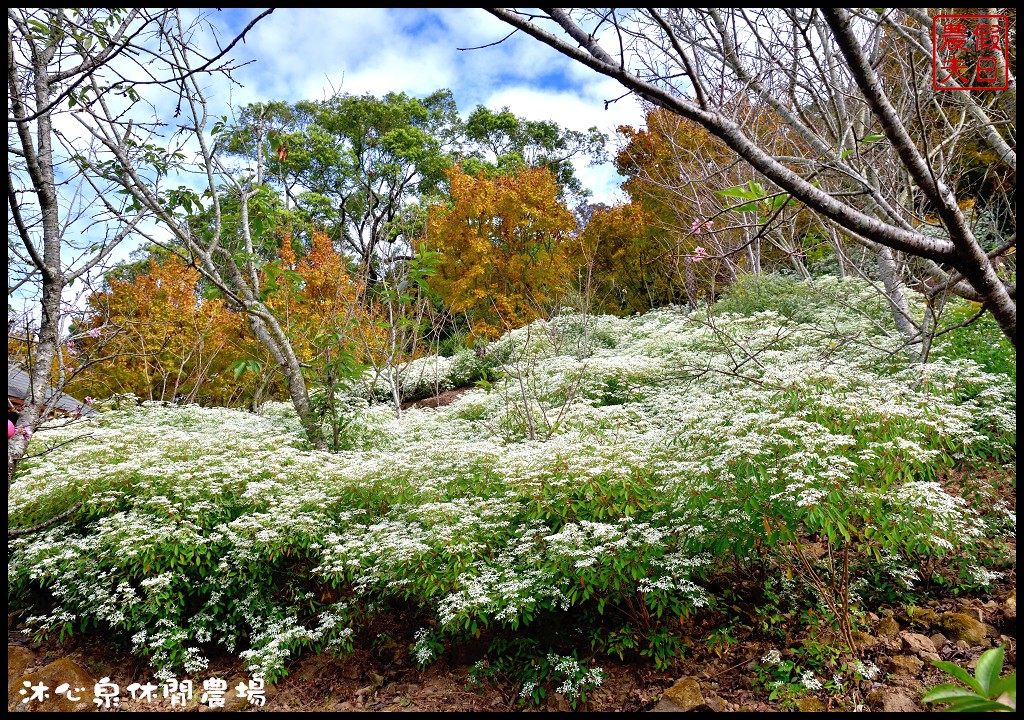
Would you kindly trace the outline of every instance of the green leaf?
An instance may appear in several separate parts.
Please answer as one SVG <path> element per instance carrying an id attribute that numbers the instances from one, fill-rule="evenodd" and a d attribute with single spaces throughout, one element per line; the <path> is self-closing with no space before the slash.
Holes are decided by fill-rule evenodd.
<path id="1" fill-rule="evenodd" d="M 981 712 L 1014 710 L 1006 705 L 982 698 L 976 696 L 972 698 L 965 698 L 952 701 L 951 711 L 964 712 Z"/>
<path id="2" fill-rule="evenodd" d="M 859 144 L 865 144 L 885 139 L 885 136 L 880 134 L 871 134 L 862 139 Z"/>
<path id="3" fill-rule="evenodd" d="M 956 698 L 978 698 L 977 693 L 951 684 L 944 684 L 936 687 L 924 695 L 921 699 L 922 702 L 948 702 Z"/>
<path id="4" fill-rule="evenodd" d="M 241 360 L 236 363 L 233 367 L 233 373 L 236 380 L 246 371 L 247 367 L 247 360 Z"/>
<path id="5" fill-rule="evenodd" d="M 39 31 L 44 34 L 48 34 L 50 31 L 50 27 L 46 24 L 36 19 L 30 18 L 27 21 L 29 25 L 30 25 Z"/>
<path id="6" fill-rule="evenodd" d="M 724 197 L 735 197 L 745 199 L 757 199 L 757 195 L 752 193 L 747 187 L 742 185 L 718 191 L 714 194 Z"/>
<path id="7" fill-rule="evenodd" d="M 987 650 L 981 655 L 976 666 L 975 675 L 984 695 L 989 698 L 991 687 L 998 679 L 1002 669 L 1004 656 L 1004 649 L 1001 645 L 1000 647 Z"/>
<path id="8" fill-rule="evenodd" d="M 976 679 L 970 676 L 968 672 L 953 662 L 941 661 L 933 661 L 932 665 L 946 672 L 967 685 L 980 694 L 982 693 L 982 688 Z"/>
<path id="9" fill-rule="evenodd" d="M 989 693 L 990 697 L 997 697 L 1007 692 L 1014 700 L 1016 696 L 1016 672 L 1014 671 L 1007 676 L 997 680 L 993 681 L 989 688 Z"/>

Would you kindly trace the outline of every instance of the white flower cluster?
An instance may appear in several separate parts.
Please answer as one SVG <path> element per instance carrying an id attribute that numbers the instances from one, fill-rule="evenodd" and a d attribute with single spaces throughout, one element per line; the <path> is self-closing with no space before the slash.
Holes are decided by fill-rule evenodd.
<path id="1" fill-rule="evenodd" d="M 603 669 L 599 667 L 587 669 L 582 668 L 576 659 L 570 656 L 560 656 L 553 653 L 548 655 L 547 660 L 553 667 L 555 673 L 565 678 L 557 690 L 571 700 L 576 700 L 590 690 L 601 685 L 605 676 Z"/>
<path id="2" fill-rule="evenodd" d="M 413 648 L 413 653 L 419 665 L 426 665 L 433 661 L 437 656 L 437 647 L 430 640 L 430 631 L 425 628 L 421 628 L 415 634 L 415 642 Z"/>
<path id="3" fill-rule="evenodd" d="M 808 690 L 815 691 L 822 689 L 823 686 L 820 680 L 817 679 L 812 671 L 807 670 L 802 673 L 801 680 L 802 685 Z"/>
<path id="4" fill-rule="evenodd" d="M 38 431 L 8 495 L 9 520 L 25 526 L 68 508 L 70 499 L 85 499 L 76 521 L 10 541 L 9 584 L 19 592 L 44 586 L 55 598 L 55 610 L 37 623 L 58 627 L 70 618 L 100 620 L 127 631 L 158 658 L 207 641 L 251 644 L 246 657 L 264 672 L 279 668 L 295 647 L 332 638 L 341 647 L 352 634 L 342 610 L 303 626 L 299 606 L 270 609 L 253 600 L 245 623 L 224 607 L 247 595 L 303 597 L 325 584 L 360 594 L 360 602 L 406 597 L 435 613 L 446 633 L 481 624 L 526 622 L 539 610 L 571 606 L 582 579 L 632 573 L 622 592 L 671 597 L 693 608 L 709 602 L 701 581 L 724 563 L 721 547 L 740 549 L 787 517 L 794 527 L 826 515 L 893 523 L 917 553 L 938 555 L 972 545 L 992 529 L 982 512 L 935 481 L 935 467 L 1016 447 L 1015 388 L 1005 379 L 958 360 L 894 371 L 892 356 L 899 339 L 879 333 L 872 319 L 822 300 L 798 323 L 775 311 L 744 315 L 666 309 L 628 318 L 565 316 L 514 331 L 492 345 L 488 354 L 506 375 L 490 389 L 469 390 L 448 407 L 394 413 L 359 404 L 365 429 L 343 453 L 305 451 L 301 427 L 289 405 L 268 402 L 259 413 L 150 403 L 110 411 L 71 427 Z M 416 387 L 454 385 L 479 359 L 467 351 L 450 358 L 420 358 L 399 373 Z M 262 586 L 281 557 L 301 557 L 313 569 L 289 580 L 287 591 Z M 909 585 L 917 580 L 913 553 L 888 554 L 882 564 L 895 582 Z M 862 285 L 828 281 L 824 290 L 849 297 L 864 293 Z M 992 503 L 1001 533 L 1015 527 L 1012 510 Z M 202 566 L 206 587 L 189 573 Z M 992 578 L 977 567 L 978 581 Z"/>
<path id="5" fill-rule="evenodd" d="M 856 660 L 853 666 L 854 672 L 861 678 L 868 680 L 874 680 L 880 675 L 881 671 L 875 664 L 871 662 L 865 663 L 860 660 Z"/>

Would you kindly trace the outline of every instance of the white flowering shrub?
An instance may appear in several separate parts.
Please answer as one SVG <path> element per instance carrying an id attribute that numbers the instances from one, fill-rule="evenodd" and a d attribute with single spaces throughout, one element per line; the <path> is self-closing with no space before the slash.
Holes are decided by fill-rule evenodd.
<path id="1" fill-rule="evenodd" d="M 486 376 L 490 368 L 490 363 L 469 348 L 461 348 L 449 357 L 434 355 L 424 356 L 402 364 L 396 369 L 402 401 L 413 401 L 432 396 L 454 389 L 468 386 Z M 392 395 L 392 379 L 386 371 L 378 372 L 371 369 L 364 372 L 357 386 L 362 397 L 370 397 L 380 401 L 389 402 Z"/>
<path id="2" fill-rule="evenodd" d="M 284 673 L 286 659 L 303 650 L 349 650 L 371 618 L 394 601 L 416 608 L 428 633 L 408 637 L 417 662 L 430 662 L 450 643 L 486 630 L 525 637 L 558 616 L 592 627 L 591 648 L 610 654 L 635 653 L 665 667 L 680 650 L 679 621 L 716 603 L 713 590 L 736 574 L 782 574 L 809 536 L 848 557 L 857 593 L 905 591 L 934 576 L 962 586 L 990 582 L 1002 562 L 996 540 L 1016 530 L 1007 508 L 985 498 L 981 483 L 965 494 L 947 482 L 950 468 L 966 475 L 996 466 L 1012 473 L 1016 439 L 1015 388 L 1004 375 L 989 374 L 965 359 L 900 369 L 891 339 L 859 284 L 832 282 L 833 294 L 847 293 L 842 303 L 816 297 L 810 316 L 762 308 L 749 313 L 666 310 L 625 318 L 579 316 L 515 330 L 489 351 L 506 375 L 445 407 L 394 414 L 353 400 L 351 434 L 336 454 L 305 450 L 301 428 L 287 404 L 269 403 L 257 414 L 214 408 L 125 404 L 80 424 L 37 432 L 10 492 L 9 524 L 30 526 L 85 501 L 67 522 L 9 541 L 9 605 L 33 603 L 35 632 L 68 632 L 99 626 L 122 634 L 164 671 L 200 668 L 215 645 L 241 654 L 270 681 Z M 593 668 L 568 671 L 566 648 L 535 645 L 513 665 L 527 669 L 543 659 L 551 674 L 520 679 L 522 693 L 536 700 L 547 687 L 582 696 L 600 681 Z M 404 376 L 437 388 L 474 376 L 477 357 L 416 360 Z M 503 660 L 499 644 L 487 656 L 492 668 Z"/>

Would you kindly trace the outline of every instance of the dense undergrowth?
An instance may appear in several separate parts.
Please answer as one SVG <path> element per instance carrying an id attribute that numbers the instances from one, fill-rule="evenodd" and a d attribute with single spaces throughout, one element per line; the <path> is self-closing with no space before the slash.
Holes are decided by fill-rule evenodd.
<path id="1" fill-rule="evenodd" d="M 346 402 L 346 451 L 330 454 L 308 450 L 291 407 L 271 402 L 257 415 L 225 409 L 123 403 L 90 421 L 37 434 L 8 500 L 11 525 L 33 524 L 86 500 L 70 521 L 9 543 L 9 605 L 31 608 L 33 631 L 63 634 L 97 628 L 112 631 L 166 675 L 200 672 L 217 647 L 247 658 L 252 673 L 281 678 L 289 658 L 302 650 L 347 652 L 382 616 L 399 608 L 417 619 L 419 629 L 404 639 L 418 663 L 427 664 L 467 637 L 486 636 L 492 645 L 473 676 L 514 678 L 525 701 L 558 689 L 575 702 L 601 681 L 601 657 L 639 657 L 662 669 L 685 651 L 683 627 L 715 612 L 744 583 L 758 579 L 762 611 L 794 617 L 811 608 L 839 631 L 855 629 L 867 603 L 918 599 L 932 589 L 960 592 L 985 586 L 1014 563 L 1003 542 L 1015 533 L 1015 514 L 993 495 L 988 478 L 1014 476 L 1016 418 L 1013 350 L 993 332 L 972 345 L 944 335 L 927 365 L 910 367 L 898 346 L 883 303 L 862 283 L 823 279 L 815 287 L 774 279 L 743 285 L 713 308 L 690 311 L 667 309 L 627 318 L 567 314 L 514 331 L 488 348 L 486 380 L 447 407 L 395 413 L 356 388 Z M 480 373 L 467 356 L 418 361 L 434 374 L 422 381 L 444 390 Z M 971 357 L 983 344 L 985 369 Z"/>

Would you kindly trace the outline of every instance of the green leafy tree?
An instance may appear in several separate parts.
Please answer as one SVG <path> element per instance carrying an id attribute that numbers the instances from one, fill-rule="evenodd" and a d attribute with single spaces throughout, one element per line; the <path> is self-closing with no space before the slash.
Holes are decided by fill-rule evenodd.
<path id="1" fill-rule="evenodd" d="M 608 138 L 595 127 L 585 131 L 568 130 L 551 121 L 532 121 L 515 115 L 506 107 L 496 112 L 479 104 L 466 120 L 464 132 L 472 152 L 463 161 L 463 170 L 473 176 L 482 167 L 491 174 L 511 174 L 525 167 L 544 167 L 553 175 L 559 188 L 559 197 L 564 200 L 572 198 L 583 199 L 590 194 L 576 175 L 572 159 L 582 156 L 590 156 L 592 164 L 606 160 L 605 146 Z"/>
<path id="2" fill-rule="evenodd" d="M 322 102 L 275 103 L 248 106 L 231 132 L 227 146 L 231 152 L 253 158 L 258 155 L 267 168 L 267 181 L 282 186 L 287 207 L 297 208 L 304 228 L 323 228 L 338 245 L 357 259 L 369 282 L 380 281 L 392 265 L 410 258 L 410 233 L 416 231 L 418 215 L 411 208 L 423 199 L 437 199 L 442 193 L 445 170 L 452 165 L 461 123 L 450 90 L 440 90 L 420 99 L 401 93 L 389 93 L 379 98 L 368 94 L 359 96 L 343 94 Z"/>

